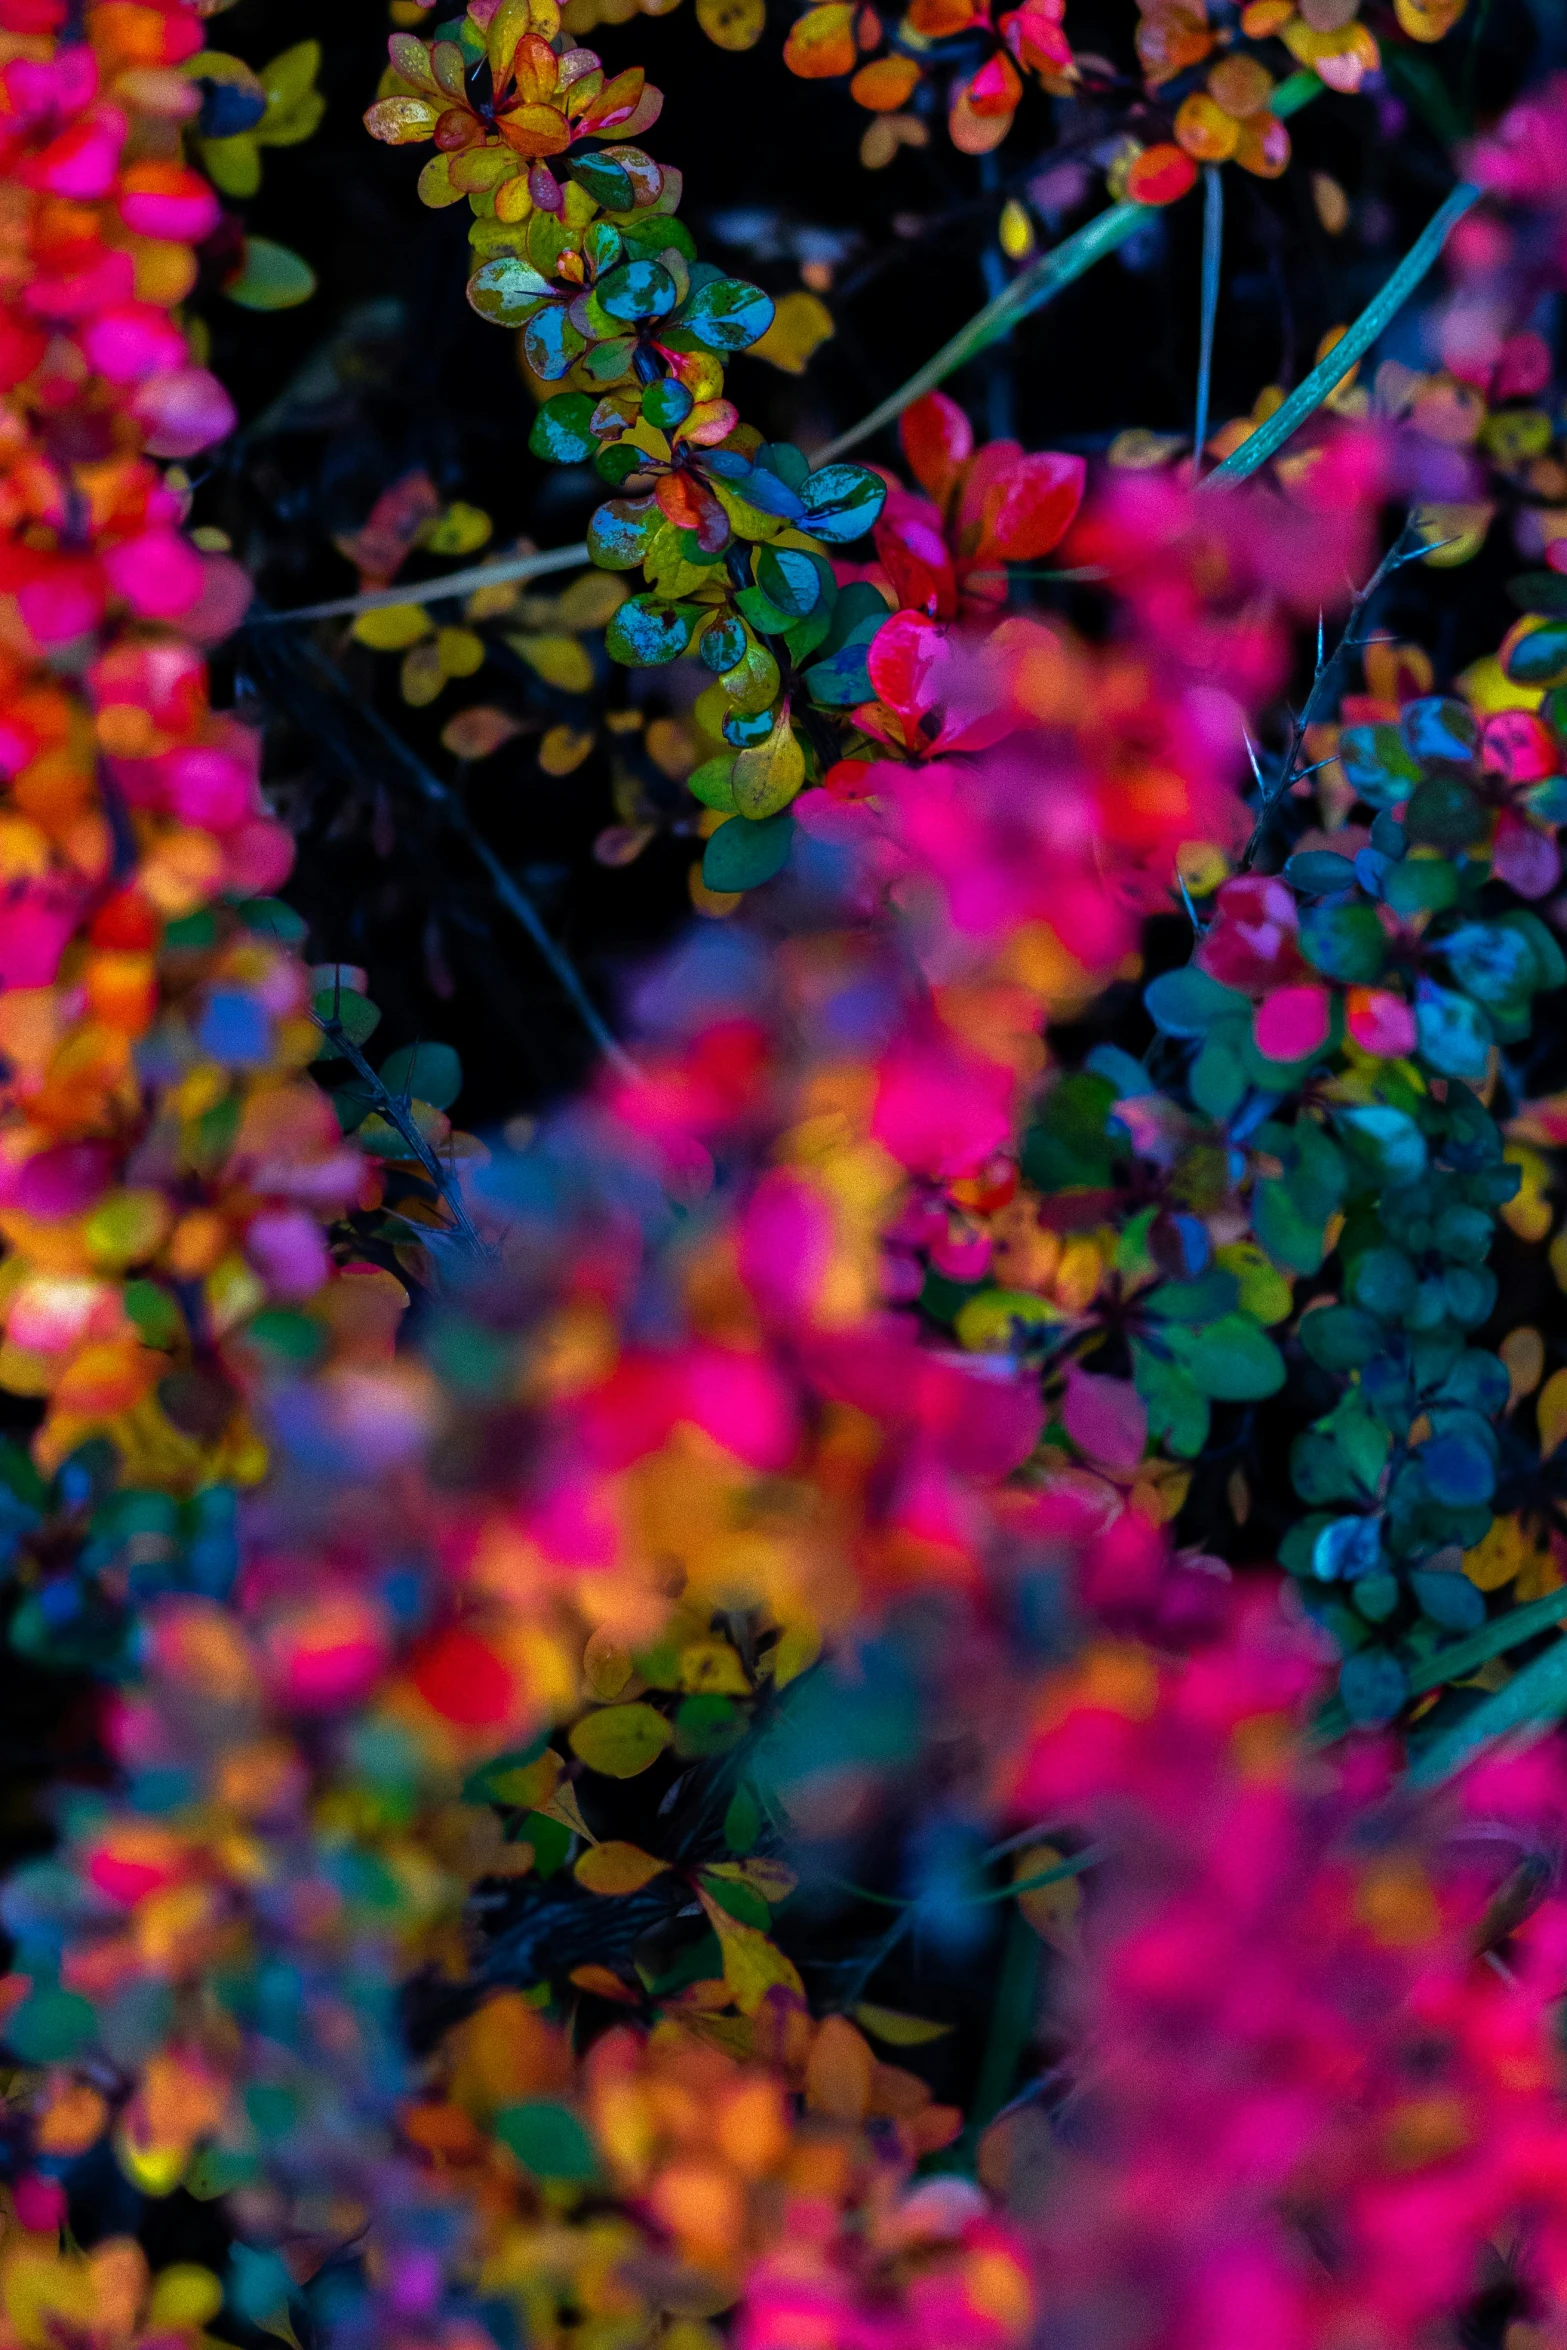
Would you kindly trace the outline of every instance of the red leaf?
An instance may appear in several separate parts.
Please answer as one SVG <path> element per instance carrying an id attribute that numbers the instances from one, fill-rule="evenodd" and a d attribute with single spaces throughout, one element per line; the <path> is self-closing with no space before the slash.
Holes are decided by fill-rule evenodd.
<path id="1" fill-rule="evenodd" d="M 894 487 L 874 531 L 875 550 L 902 607 L 938 618 L 951 618 L 956 612 L 956 583 L 936 507 Z"/>
<path id="2" fill-rule="evenodd" d="M 940 391 L 932 391 L 911 405 L 903 414 L 900 425 L 900 437 L 905 458 L 918 483 L 939 505 L 944 507 L 954 484 L 973 452 L 973 430 L 967 416 L 957 404 Z"/>
<path id="3" fill-rule="evenodd" d="M 910 610 L 894 614 L 875 636 L 867 656 L 867 670 L 879 699 L 904 722 L 906 733 L 911 733 L 919 718 L 938 700 L 937 680 L 950 659 L 950 650 L 943 631 L 931 620 Z"/>
<path id="4" fill-rule="evenodd" d="M 1065 536 L 1082 503 L 1087 469 L 1083 457 L 1051 452 L 1016 457 L 984 490 L 978 558 L 995 557 L 1012 561 L 1036 560 L 1051 552 Z"/>

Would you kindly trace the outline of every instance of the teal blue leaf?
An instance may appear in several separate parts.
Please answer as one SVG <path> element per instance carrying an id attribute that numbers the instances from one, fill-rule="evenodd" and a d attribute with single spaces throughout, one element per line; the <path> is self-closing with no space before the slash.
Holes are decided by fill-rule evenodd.
<path id="1" fill-rule="evenodd" d="M 886 496 L 886 484 L 879 476 L 860 466 L 835 462 L 811 474 L 800 492 L 806 515 L 805 529 L 831 545 L 850 542 L 864 535 L 876 523 Z"/>
<path id="2" fill-rule="evenodd" d="M 793 838 L 794 820 L 791 811 L 785 810 L 757 822 L 736 814 L 725 822 L 709 837 L 703 859 L 702 878 L 709 890 L 726 893 L 752 889 L 775 877 L 787 863 Z"/>
<path id="3" fill-rule="evenodd" d="M 380 1072 L 383 1084 L 394 1097 L 406 1095 L 444 1111 L 454 1103 L 462 1089 L 462 1066 L 457 1052 L 445 1043 L 431 1042 L 397 1048 L 383 1063 Z"/>
<path id="4" fill-rule="evenodd" d="M 529 450 L 545 462 L 568 465 L 586 462 L 595 455 L 600 442 L 590 423 L 596 404 L 590 395 L 578 392 L 555 395 L 540 407 L 529 434 Z"/>
<path id="5" fill-rule="evenodd" d="M 697 606 L 659 604 L 647 595 L 634 596 L 616 610 L 606 630 L 605 647 L 611 659 L 626 666 L 647 667 L 663 665 L 684 653 L 689 645 L 694 620 L 703 610 Z"/>
<path id="6" fill-rule="evenodd" d="M 696 287 L 684 307 L 679 323 L 707 348 L 714 351 L 734 352 L 746 349 L 765 335 L 775 316 L 772 298 L 754 285 L 735 279 L 718 276 Z"/>
<path id="7" fill-rule="evenodd" d="M 611 317 L 631 324 L 667 315 L 678 304 L 678 290 L 671 274 L 656 261 L 640 260 L 623 263 L 599 280 L 594 293 L 601 309 Z"/>
<path id="8" fill-rule="evenodd" d="M 1233 1312 L 1197 1334 L 1182 1350 L 1186 1369 L 1199 1391 L 1213 1401 L 1253 1401 L 1275 1393 L 1284 1383 L 1286 1373 L 1283 1358 L 1270 1336 L 1245 1314 Z"/>
<path id="9" fill-rule="evenodd" d="M 1158 975 L 1144 991 L 1145 1008 L 1163 1033 L 1185 1038 L 1203 1037 L 1221 1020 L 1250 1020 L 1250 1002 L 1242 993 L 1224 986 L 1194 964 Z"/>
<path id="10" fill-rule="evenodd" d="M 1482 1010 L 1467 997 L 1422 977 L 1417 988 L 1416 1015 L 1419 1050 L 1426 1062 L 1441 1075 L 1476 1083 L 1485 1077 L 1493 1034 Z"/>

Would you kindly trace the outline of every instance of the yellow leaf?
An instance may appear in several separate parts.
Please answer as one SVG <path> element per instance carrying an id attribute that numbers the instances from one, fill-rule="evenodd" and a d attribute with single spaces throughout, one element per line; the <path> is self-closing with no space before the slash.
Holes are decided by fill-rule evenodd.
<path id="1" fill-rule="evenodd" d="M 665 1871 L 669 1865 L 627 1841 L 611 1840 L 590 1848 L 578 1858 L 574 1870 L 577 1880 L 593 1893 L 608 1896 L 629 1894 L 640 1890 Z"/>
<path id="2" fill-rule="evenodd" d="M 557 724 L 547 730 L 541 741 L 538 754 L 538 763 L 544 773 L 557 777 L 569 774 L 582 764 L 591 753 L 596 738 L 591 730 L 579 731 L 563 724 Z"/>
<path id="3" fill-rule="evenodd" d="M 1549 1457 L 1567 1436 L 1567 1368 L 1553 1374 L 1540 1391 L 1537 1407 L 1541 1454 L 1542 1459 Z"/>
<path id="4" fill-rule="evenodd" d="M 470 504 L 458 500 L 421 531 L 418 543 L 431 553 L 442 556 L 458 556 L 477 551 L 488 542 L 493 530 L 491 519 L 485 512 Z"/>
<path id="5" fill-rule="evenodd" d="M 577 637 L 564 634 L 509 634 L 507 642 L 547 684 L 565 692 L 585 693 L 591 689 L 594 674 L 591 656 Z"/>
<path id="6" fill-rule="evenodd" d="M 1034 250 L 1035 236 L 1032 221 L 1025 207 L 1015 198 L 1008 198 L 1003 206 L 998 225 L 998 240 L 1003 251 L 1010 260 L 1019 261 L 1026 259 Z"/>
<path id="7" fill-rule="evenodd" d="M 1479 1543 L 1463 1553 L 1463 1570 L 1468 1579 L 1482 1591 L 1500 1590 L 1518 1574 L 1531 1555 L 1531 1547 L 1517 1519 L 1498 1516 Z"/>
<path id="8" fill-rule="evenodd" d="M 724 1961 L 724 1980 L 742 2015 L 755 2015 L 772 1989 L 780 1988 L 803 2000 L 804 1986 L 794 1965 L 765 1934 L 733 1918 L 698 1885 L 697 1896 L 719 1939 Z"/>
<path id="9" fill-rule="evenodd" d="M 953 2027 L 869 2003 L 861 2003 L 852 2010 L 856 2023 L 887 2045 L 900 2046 L 921 2045 L 947 2035 Z"/>
<path id="10" fill-rule="evenodd" d="M 591 631 L 604 627 L 632 591 L 629 582 L 611 572 L 593 569 L 573 580 L 558 598 L 556 608 L 562 627 L 574 631 Z"/>
<path id="11" fill-rule="evenodd" d="M 798 375 L 803 373 L 816 349 L 836 333 L 830 311 L 818 296 L 801 288 L 777 296 L 773 320 L 761 338 L 751 348 L 751 355 L 765 359 L 781 371 Z"/>
<path id="12" fill-rule="evenodd" d="M 1534 1391 L 1539 1385 L 1544 1372 L 1545 1352 L 1544 1341 L 1539 1331 L 1529 1326 L 1521 1326 L 1507 1335 L 1498 1348 L 1499 1357 L 1508 1371 L 1510 1383 L 1510 1407 Z"/>
<path id="13" fill-rule="evenodd" d="M 1430 568 L 1452 568 L 1466 563 L 1476 556 L 1483 545 L 1495 508 L 1487 503 L 1425 503 L 1411 508 L 1410 521 L 1417 535 L 1431 550 L 1420 559 Z"/>
<path id="14" fill-rule="evenodd" d="M 585 1822 L 574 1787 L 567 1781 L 559 1785 L 548 1801 L 536 1807 L 542 1815 L 566 1826 L 592 1846 L 597 1841 Z"/>
<path id="15" fill-rule="evenodd" d="M 378 651 L 404 651 L 431 633 L 432 624 L 426 611 L 419 605 L 410 603 L 385 606 L 362 613 L 355 619 L 351 633 L 356 640 Z"/>
<path id="16" fill-rule="evenodd" d="M 144 2321 L 148 2330 L 202 2327 L 215 2317 L 223 2302 L 224 2290 L 217 2276 L 203 2266 L 179 2262 L 158 2273 Z"/>
<path id="17" fill-rule="evenodd" d="M 788 706 L 785 701 L 766 740 L 740 751 L 733 770 L 730 786 L 739 814 L 755 821 L 773 815 L 789 805 L 804 786 L 804 754 L 789 722 Z"/>
<path id="18" fill-rule="evenodd" d="M 795 1890 L 798 1883 L 795 1873 L 780 1861 L 767 1857 L 753 1856 L 741 1861 L 706 1864 L 705 1874 L 747 1885 L 769 1903 L 780 1903 Z"/>
<path id="19" fill-rule="evenodd" d="M 486 650 L 483 640 L 470 630 L 456 627 L 444 627 L 437 632 L 436 649 L 444 677 L 468 676 L 476 673 L 484 663 Z"/>
<path id="20" fill-rule="evenodd" d="M 433 640 L 414 646 L 404 657 L 400 673 L 400 687 L 404 700 L 413 707 L 423 707 L 434 701 L 444 688 L 446 677 L 438 646 Z"/>
<path id="21" fill-rule="evenodd" d="M 552 1749 L 548 1749 L 532 1763 L 487 1772 L 481 1782 L 484 1794 L 490 1801 L 525 1810 L 542 1809 L 553 1797 L 560 1780 L 563 1766 L 560 1756 Z"/>
<path id="22" fill-rule="evenodd" d="M 290 47 L 261 68 L 259 77 L 270 102 L 281 109 L 295 106 L 313 90 L 322 59 L 321 44 L 309 38 Z"/>
<path id="23" fill-rule="evenodd" d="M 1410 38 L 1427 43 L 1434 43 L 1443 39 L 1463 13 L 1465 0 L 1394 0 L 1395 13 L 1400 29 Z"/>
<path id="24" fill-rule="evenodd" d="M 774 1687 L 782 1688 L 813 1664 L 821 1650 L 821 1635 L 813 1625 L 795 1624 L 785 1628 L 772 1654 Z"/>
<path id="25" fill-rule="evenodd" d="M 754 47 L 764 31 L 766 20 L 765 0 L 697 0 L 696 13 L 700 28 L 717 47 L 732 51 L 744 51 Z"/>
<path id="26" fill-rule="evenodd" d="M 1077 1878 L 1064 1878 L 1055 1883 L 1018 1896 L 1018 1907 L 1037 1935 L 1059 1948 L 1070 1948 L 1082 1899 L 1081 1888 Z M 1065 1856 L 1055 1847 L 1045 1844 L 1028 1848 L 1016 1858 L 1013 1871 L 1013 1883 L 1024 1883 L 1060 1865 Z"/>
<path id="27" fill-rule="evenodd" d="M 652 1707 L 642 1702 L 605 1708 L 586 1715 L 573 1726 L 568 1737 L 574 1753 L 593 1770 L 610 1777 L 629 1778 L 649 1768 L 669 1742 L 672 1734 L 668 1721 Z"/>
<path id="28" fill-rule="evenodd" d="M 680 1656 L 680 1686 L 685 1690 L 704 1693 L 744 1696 L 750 1694 L 750 1685 L 738 1654 L 728 1642 L 716 1637 L 690 1644 Z"/>

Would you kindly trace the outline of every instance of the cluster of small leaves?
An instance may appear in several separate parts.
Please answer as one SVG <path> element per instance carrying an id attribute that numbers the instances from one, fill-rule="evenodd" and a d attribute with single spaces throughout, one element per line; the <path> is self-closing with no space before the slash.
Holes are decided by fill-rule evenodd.
<path id="1" fill-rule="evenodd" d="M 714 678 L 696 723 L 726 748 L 699 768 L 691 788 L 724 818 L 703 858 L 707 889 L 735 894 L 774 876 L 788 856 L 790 802 L 833 763 L 832 715 L 870 697 L 861 654 L 887 610 L 875 589 L 838 589 L 828 550 L 860 538 L 876 522 L 886 491 L 879 477 L 856 464 L 811 465 L 791 443 L 766 443 L 724 396 L 724 360 L 761 340 L 775 315 L 768 295 L 698 259 L 692 238 L 675 216 L 680 177 L 607 132 L 650 123 L 660 103 L 635 68 L 606 85 L 593 53 L 566 47 L 551 0 L 509 0 L 492 10 L 480 0 L 428 45 L 404 34 L 391 42 L 396 83 L 365 118 L 375 135 L 399 143 L 434 135 L 441 151 L 420 178 L 425 202 L 470 201 L 476 258 L 467 298 L 481 317 L 520 331 L 526 366 L 543 382 L 567 385 L 542 403 L 528 445 L 545 462 L 592 466 L 618 493 L 595 512 L 587 539 L 594 561 L 608 571 L 641 571 L 645 585 L 614 612 L 605 639 L 611 659 L 646 669 L 694 652 Z M 566 156 L 558 177 L 544 157 Z"/>

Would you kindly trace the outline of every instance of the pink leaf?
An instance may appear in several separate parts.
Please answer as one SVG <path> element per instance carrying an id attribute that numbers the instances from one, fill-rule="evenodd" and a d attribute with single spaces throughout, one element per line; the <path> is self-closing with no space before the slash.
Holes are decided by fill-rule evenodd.
<path id="1" fill-rule="evenodd" d="M 1268 1059 L 1281 1062 L 1297 1060 L 1321 1047 L 1328 1035 L 1331 1021 L 1331 996 L 1327 989 L 1313 984 L 1279 988 L 1259 1006 L 1254 1017 L 1254 1037 L 1258 1051 Z"/>
<path id="2" fill-rule="evenodd" d="M 1147 1410 L 1131 1382 L 1087 1373 L 1075 1365 L 1069 1368 L 1061 1420 L 1074 1444 L 1090 1458 L 1112 1469 L 1133 1469 L 1142 1461 L 1147 1439 Z"/>

